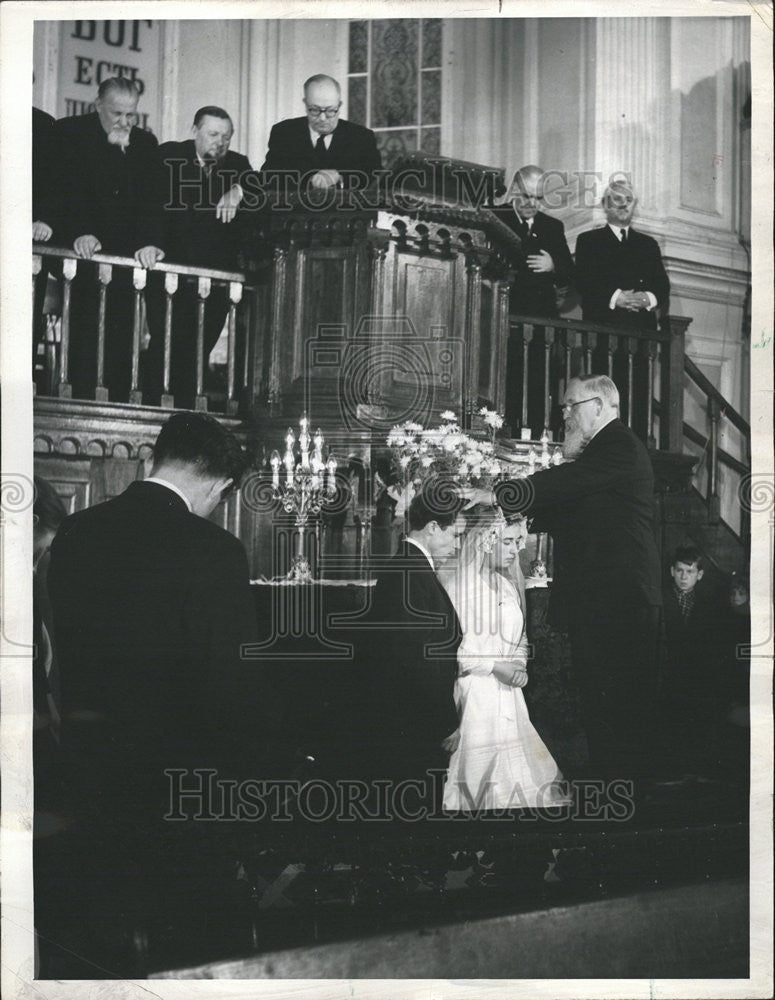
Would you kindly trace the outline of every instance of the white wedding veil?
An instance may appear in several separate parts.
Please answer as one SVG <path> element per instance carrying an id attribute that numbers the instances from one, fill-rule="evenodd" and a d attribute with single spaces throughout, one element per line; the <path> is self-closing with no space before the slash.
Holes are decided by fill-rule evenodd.
<path id="1" fill-rule="evenodd" d="M 523 611 L 525 607 L 525 582 L 518 557 L 508 568 L 497 570 L 489 565 L 490 553 L 502 532 L 516 523 L 522 527 L 522 542 L 518 547 L 523 549 L 527 533 L 525 519 L 520 517 L 507 520 L 499 507 L 479 505 L 464 513 L 466 520 L 466 528 L 462 544 L 456 559 L 440 573 L 441 579 L 456 605 L 463 594 L 470 593 L 476 576 L 487 577 L 488 573 L 500 575 L 511 581 L 517 591 Z"/>

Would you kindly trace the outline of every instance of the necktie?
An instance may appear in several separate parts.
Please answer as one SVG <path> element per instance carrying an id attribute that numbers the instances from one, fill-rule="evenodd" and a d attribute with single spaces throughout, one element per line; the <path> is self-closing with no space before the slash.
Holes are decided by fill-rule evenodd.
<path id="1" fill-rule="evenodd" d="M 321 134 L 318 138 L 315 144 L 315 151 L 317 160 L 320 165 L 325 165 L 327 161 L 327 151 L 324 140 L 324 138 Z"/>
<path id="2" fill-rule="evenodd" d="M 621 241 L 622 245 L 626 245 L 627 243 L 627 230 L 625 229 L 621 229 L 620 231 L 621 237 Z"/>

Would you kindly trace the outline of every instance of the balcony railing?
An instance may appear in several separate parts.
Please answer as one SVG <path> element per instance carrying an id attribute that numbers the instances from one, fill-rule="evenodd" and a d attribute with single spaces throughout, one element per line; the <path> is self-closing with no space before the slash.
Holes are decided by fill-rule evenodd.
<path id="1" fill-rule="evenodd" d="M 96 378 L 93 399 L 99 402 L 127 402 L 137 404 L 145 402 L 140 373 L 140 361 L 146 312 L 145 296 L 149 275 L 163 275 L 164 312 L 163 353 L 160 406 L 173 409 L 176 401 L 170 391 L 170 379 L 173 321 L 177 292 L 182 278 L 196 279 L 197 302 L 195 383 L 192 387 L 195 410 L 207 410 L 209 405 L 205 387 L 204 331 L 206 303 L 214 285 L 228 288 L 226 390 L 224 407 L 226 414 L 236 414 L 239 406 L 238 391 L 247 387 L 247 340 L 238 344 L 237 306 L 245 297 L 246 276 L 242 273 L 160 262 L 151 271 L 139 266 L 133 258 L 96 254 L 88 260 L 79 257 L 70 250 L 33 243 L 33 311 L 35 311 L 36 284 L 43 269 L 44 258 L 61 260 L 61 305 L 57 324 L 47 321 L 45 363 L 47 368 L 44 393 L 60 398 L 73 399 L 72 375 L 70 361 L 73 332 L 72 299 L 73 280 L 86 268 L 96 269 L 97 283 Z M 131 353 L 125 360 L 132 374 L 128 400 L 110 400 L 105 381 L 106 308 L 115 269 L 131 272 L 131 282 L 134 290 Z M 242 360 L 241 371 L 237 371 L 238 346 Z"/>
<path id="2" fill-rule="evenodd" d="M 608 374 L 619 388 L 622 420 L 645 440 L 649 447 L 678 452 L 682 451 L 685 333 L 691 318 L 676 316 L 665 317 L 659 329 L 651 331 L 624 329 L 574 320 L 511 315 L 509 319 L 512 358 L 516 349 L 520 357 L 517 367 L 521 384 L 510 388 L 517 396 L 511 407 L 513 424 L 530 429 L 530 438 L 538 438 L 543 428 L 558 429 L 561 422 L 559 405 L 563 389 L 572 377 L 581 373 Z M 530 425 L 536 424 L 536 413 L 542 421 L 541 429 Z M 517 427 L 512 426 L 513 436 L 519 436 Z M 660 401 L 658 414 L 655 400 Z"/>

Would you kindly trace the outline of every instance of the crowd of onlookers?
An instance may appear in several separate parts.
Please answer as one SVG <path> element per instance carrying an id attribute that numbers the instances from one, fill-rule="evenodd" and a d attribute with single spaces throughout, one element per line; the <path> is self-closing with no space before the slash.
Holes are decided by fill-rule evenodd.
<path id="1" fill-rule="evenodd" d="M 161 276 L 152 272 L 159 262 L 236 272 L 255 250 L 257 223 L 263 211 L 300 204 L 306 208 L 336 205 L 326 194 L 341 188 L 363 208 L 363 191 L 372 191 L 368 205 L 375 208 L 391 189 L 374 131 L 340 117 L 342 102 L 339 82 L 319 73 L 304 83 L 304 115 L 277 123 L 271 130 L 262 169 L 254 171 L 247 157 L 230 148 L 235 126 L 227 110 L 211 104 L 195 111 L 189 139 L 163 142 L 135 125 L 139 93 L 131 79 L 111 78 L 101 82 L 92 113 L 57 120 L 33 108 L 33 239 L 69 249 L 86 261 L 98 254 L 125 257 L 148 272 L 144 294 L 149 340 L 143 363 L 143 402 L 158 404 L 162 395 L 171 392 L 177 406 L 191 407 L 201 371 L 222 331 L 229 306 L 228 287 L 213 280 L 202 316 L 202 358 L 198 358 L 199 301 L 195 277 L 181 275 L 175 295 L 171 335 L 169 385 L 164 377 L 166 295 Z M 560 314 L 558 304 L 572 285 L 579 293 L 584 321 L 653 331 L 669 309 L 669 282 L 656 241 L 631 226 L 638 200 L 628 176 L 613 176 L 601 199 L 607 225 L 580 234 L 572 259 L 562 222 L 547 213 L 546 174 L 533 164 L 517 170 L 501 204 L 494 204 L 501 194 L 490 189 L 482 195 L 483 218 L 510 237 L 515 275 L 509 307 L 513 315 L 553 318 Z M 68 377 L 75 398 L 94 398 L 97 387 L 112 400 L 126 401 L 132 384 L 133 310 L 135 291 L 130 268 L 114 268 L 105 305 L 104 371 L 97 373 L 99 286 L 97 269 L 80 267 L 72 286 Z M 36 340 L 40 340 L 47 271 L 55 266 L 46 259 L 37 285 Z M 513 338 L 508 353 L 508 383 L 518 385 L 523 346 Z M 535 392 L 527 423 L 540 426 L 539 394 Z M 515 393 L 506 416 L 513 428 L 519 423 Z"/>

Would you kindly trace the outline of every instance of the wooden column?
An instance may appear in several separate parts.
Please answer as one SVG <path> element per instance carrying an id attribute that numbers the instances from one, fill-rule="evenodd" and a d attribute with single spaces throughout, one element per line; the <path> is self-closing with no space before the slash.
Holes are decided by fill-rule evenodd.
<path id="1" fill-rule="evenodd" d="M 466 398 L 464 406 L 464 421 L 468 421 L 476 404 L 478 395 L 481 324 L 481 296 L 482 268 L 477 258 L 471 254 L 467 259 L 466 333 L 465 337 L 468 348 L 468 377 L 466 381 Z"/>
<path id="2" fill-rule="evenodd" d="M 242 297 L 243 287 L 240 282 L 229 282 L 229 289 L 228 338 L 227 371 L 227 390 L 226 413 L 230 415 L 236 414 L 238 407 L 238 403 L 235 397 L 236 337 L 236 308 Z"/>
<path id="3" fill-rule="evenodd" d="M 128 399 L 130 403 L 142 403 L 142 394 L 139 388 L 139 359 L 143 311 L 142 307 L 143 299 L 143 292 L 146 286 L 147 278 L 147 272 L 145 268 L 137 267 L 133 269 L 133 286 L 135 291 L 134 300 L 131 369 L 131 385 Z"/>
<path id="4" fill-rule="evenodd" d="M 178 275 L 169 271 L 164 277 L 165 299 L 165 314 L 163 360 L 163 371 L 162 375 L 163 383 L 160 403 L 163 408 L 173 408 L 174 399 L 170 391 L 171 342 L 172 338 L 173 302 L 173 297 L 178 287 Z"/>
<path id="5" fill-rule="evenodd" d="M 687 317 L 668 316 L 662 323 L 668 325 L 670 339 L 662 344 L 660 374 L 660 449 L 680 453 L 683 449 L 684 362 L 685 348 L 685 332 L 692 319 Z"/>
<path id="6" fill-rule="evenodd" d="M 59 379 L 57 389 L 57 397 L 62 398 L 72 398 L 72 387 L 69 380 L 69 350 L 71 299 L 71 286 L 77 270 L 77 260 L 70 258 L 65 258 L 63 262 L 63 294 L 61 332 L 60 363 Z"/>
<path id="7" fill-rule="evenodd" d="M 99 295 L 98 318 L 97 363 L 95 397 L 96 401 L 108 401 L 108 391 L 104 384 L 105 329 L 106 319 L 106 308 L 107 290 L 112 278 L 112 266 L 108 264 L 102 264 L 98 265 Z"/>
<path id="8" fill-rule="evenodd" d="M 282 375 L 281 370 L 281 341 L 283 330 L 283 310 L 285 295 L 288 254 L 286 248 L 276 247 L 273 254 L 273 277 L 271 299 L 271 321 L 268 332 L 271 345 L 271 355 L 270 366 L 267 383 L 267 396 L 270 407 L 274 408 L 279 406 L 281 398 Z"/>
<path id="9" fill-rule="evenodd" d="M 207 399 L 204 389 L 204 332 L 206 301 L 211 291 L 211 278 L 199 277 L 197 289 L 198 299 L 197 305 L 196 364 L 196 382 L 194 408 L 198 411 L 207 411 Z"/>
<path id="10" fill-rule="evenodd" d="M 495 389 L 493 402 L 496 410 L 502 413 L 505 409 L 507 388 L 506 382 L 509 333 L 509 317 L 508 312 L 509 306 L 510 286 L 507 281 L 497 281 L 495 285 L 495 313 L 493 325 L 493 342 L 494 348 L 491 353 L 491 368 L 490 383 Z"/>

